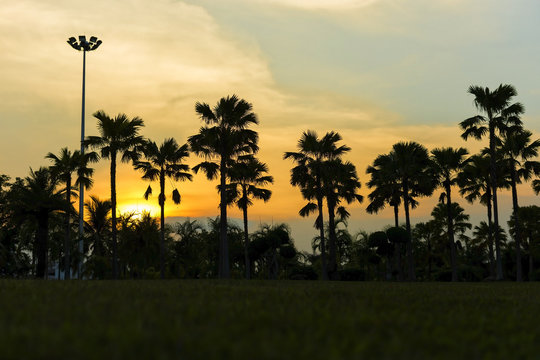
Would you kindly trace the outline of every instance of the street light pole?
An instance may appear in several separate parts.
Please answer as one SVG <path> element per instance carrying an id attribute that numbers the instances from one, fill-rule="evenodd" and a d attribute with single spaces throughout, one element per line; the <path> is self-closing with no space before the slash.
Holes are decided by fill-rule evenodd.
<path id="1" fill-rule="evenodd" d="M 85 148 L 84 149 L 85 127 L 85 83 L 86 61 L 86 52 L 96 50 L 101 45 L 102 41 L 97 39 L 98 38 L 92 35 L 88 41 L 85 35 L 80 35 L 78 42 L 75 37 L 70 37 L 67 42 L 76 50 L 83 51 L 83 66 L 82 89 L 82 99 L 81 122 L 81 154 L 84 154 Z M 82 278 L 82 257 L 84 249 L 83 247 L 84 223 L 84 187 L 81 181 L 79 192 L 79 241 L 78 245 L 79 251 L 81 257 L 78 264 L 78 275 L 79 279 Z"/>

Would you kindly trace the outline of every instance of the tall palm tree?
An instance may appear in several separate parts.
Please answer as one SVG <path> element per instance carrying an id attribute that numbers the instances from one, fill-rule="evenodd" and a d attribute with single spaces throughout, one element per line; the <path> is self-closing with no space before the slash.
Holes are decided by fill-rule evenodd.
<path id="1" fill-rule="evenodd" d="M 478 110 L 485 113 L 486 116 L 477 115 L 463 121 L 459 124 L 463 132 L 461 136 L 466 140 L 471 136 L 478 140 L 488 134 L 489 139 L 490 173 L 493 207 L 493 215 L 495 228 L 499 228 L 497 189 L 497 167 L 495 154 L 496 150 L 497 135 L 504 131 L 509 126 L 518 126 L 522 124 L 518 117 L 525 111 L 521 103 L 511 103 L 512 98 L 517 95 L 516 89 L 511 85 L 501 84 L 498 88 L 492 91 L 490 89 L 477 86 L 470 86 L 468 92 L 476 97 L 474 102 Z M 496 278 L 501 281 L 503 277 L 502 262 L 498 261 Z M 496 243 L 499 242 L 499 233 L 495 231 L 495 237 Z"/>
<path id="2" fill-rule="evenodd" d="M 148 140 L 143 149 L 143 154 L 147 161 L 135 161 L 134 168 L 143 172 L 142 178 L 151 181 L 159 180 L 160 188 L 159 200 L 160 210 L 160 275 L 163 280 L 165 276 L 165 212 L 164 208 L 165 204 L 165 181 L 167 177 L 176 181 L 192 180 L 192 175 L 188 172 L 190 167 L 182 162 L 189 156 L 187 143 L 180 147 L 174 138 L 168 138 L 159 146 L 154 142 Z M 172 199 L 175 204 L 179 204 L 181 200 L 180 194 L 176 188 L 172 193 Z M 146 200 L 152 192 L 151 186 L 149 185 L 144 195 Z"/>
<path id="3" fill-rule="evenodd" d="M 516 267 L 516 281 L 523 281 L 521 258 L 521 248 L 522 232 L 519 214 L 519 210 L 517 188 L 517 184 L 531 179 L 533 175 L 540 175 L 540 162 L 531 159 L 537 157 L 540 146 L 540 139 L 531 142 L 532 133 L 520 127 L 514 127 L 503 133 L 500 149 L 506 167 L 510 174 L 511 187 L 512 191 L 513 213 L 515 224 Z"/>
<path id="4" fill-rule="evenodd" d="M 329 160 L 335 160 L 351 149 L 344 145 L 336 145 L 342 138 L 337 132 L 327 132 L 320 140 L 314 131 L 309 130 L 303 133 L 298 143 L 298 152 L 286 152 L 283 159 L 292 159 L 297 165 L 291 169 L 291 184 L 300 188 L 304 198 L 310 202 L 299 211 L 301 216 L 308 216 L 309 214 L 318 210 L 318 215 L 315 226 L 319 229 L 321 242 L 322 280 L 328 280 L 324 231 L 323 210 L 323 200 L 325 195 L 323 185 L 326 167 Z M 312 202 L 314 199 L 316 203 Z"/>
<path id="5" fill-rule="evenodd" d="M 15 182 L 12 189 L 14 217 L 23 220 L 30 220 L 36 223 L 35 246 L 37 257 L 36 278 L 46 278 L 48 269 L 48 254 L 49 220 L 52 212 L 65 209 L 65 205 L 64 196 L 61 191 L 57 191 L 58 179 L 46 168 L 42 167 L 36 171 L 30 170 L 30 175 L 23 180 Z"/>
<path id="6" fill-rule="evenodd" d="M 51 173 L 65 184 L 65 193 L 66 197 L 65 210 L 65 229 L 64 252 L 64 261 L 65 265 L 64 272 L 64 279 L 70 279 L 71 269 L 71 261 L 70 257 L 71 243 L 70 215 L 72 206 L 71 201 L 71 196 L 73 191 L 72 184 L 72 175 L 76 172 L 75 187 L 83 186 L 86 190 L 92 185 L 92 181 L 91 177 L 94 170 L 88 167 L 88 163 L 97 161 L 97 154 L 93 152 L 82 154 L 79 150 L 75 150 L 73 153 L 66 148 L 62 148 L 58 156 L 52 153 L 47 153 L 46 158 L 51 160 L 54 164 L 50 166 Z"/>
<path id="7" fill-rule="evenodd" d="M 436 148 L 431 151 L 431 157 L 434 175 L 437 180 L 438 186 L 443 187 L 444 192 L 441 196 L 441 200 L 446 200 L 447 216 L 448 240 L 450 246 L 451 254 L 452 282 L 458 281 L 457 270 L 457 257 L 456 246 L 454 236 L 454 231 L 452 213 L 451 189 L 453 185 L 457 184 L 457 175 L 462 169 L 466 161 L 465 157 L 469 152 L 464 148 L 455 149 L 447 146 L 447 148 Z"/>
<path id="8" fill-rule="evenodd" d="M 249 256 L 248 212 L 247 214 L 248 207 L 253 204 L 252 199 L 258 199 L 267 202 L 272 195 L 272 191 L 262 187 L 273 183 L 273 176 L 265 175 L 268 171 L 268 166 L 252 156 L 241 157 L 230 169 L 231 181 L 230 187 L 232 191 L 233 195 L 227 198 L 231 202 L 235 202 L 239 209 L 243 211 L 244 235 L 244 250 L 246 279 L 250 279 L 251 275 L 251 261 Z"/>
<path id="9" fill-rule="evenodd" d="M 494 234 L 492 220 L 492 196 L 490 174 L 490 158 L 488 154 L 484 152 L 470 157 L 458 176 L 458 183 L 460 187 L 460 193 L 468 202 L 472 203 L 478 199 L 480 200 L 480 203 L 485 205 L 487 210 L 487 231 L 486 236 L 490 266 L 490 277 L 496 278 L 496 262 L 501 262 L 500 242 L 495 242 L 496 251 L 494 251 L 493 245 L 493 240 Z M 499 182 L 502 180 L 502 176 L 498 176 Z"/>
<path id="10" fill-rule="evenodd" d="M 110 160 L 110 176 L 112 219 L 112 260 L 113 278 L 117 280 L 118 274 L 118 253 L 117 230 L 117 220 L 116 209 L 117 205 L 116 190 L 116 178 L 117 158 L 120 154 L 122 162 L 133 162 L 139 159 L 141 149 L 145 141 L 139 134 L 140 129 L 144 126 L 143 120 L 138 117 L 131 119 L 125 114 L 119 114 L 113 118 L 107 115 L 104 111 L 100 110 L 93 114 L 98 121 L 97 125 L 100 136 L 88 136 L 85 141 L 85 146 L 100 150 L 100 156 Z"/>
<path id="11" fill-rule="evenodd" d="M 220 232 L 218 277 L 223 278 L 230 278 L 229 252 L 227 238 L 227 194 L 226 190 L 229 177 L 229 170 L 239 156 L 251 154 L 255 154 L 258 150 L 258 136 L 257 132 L 247 128 L 253 124 L 258 124 L 258 120 L 252 109 L 252 105 L 243 99 L 239 99 L 235 94 L 220 99 L 213 109 L 208 104 L 197 102 L 195 108 L 197 113 L 205 125 L 199 129 L 199 133 L 190 137 L 188 141 L 193 152 L 199 156 L 205 157 L 204 161 L 192 168 L 196 174 L 201 169 L 211 181 L 219 176 L 220 208 Z"/>
<path id="12" fill-rule="evenodd" d="M 327 161 L 325 165 L 326 171 L 323 177 L 323 181 L 324 193 L 327 200 L 327 204 L 329 219 L 329 254 L 328 269 L 331 279 L 336 272 L 338 263 L 337 258 L 337 239 L 336 228 L 338 221 L 336 221 L 336 211 L 338 212 L 339 220 L 345 221 L 350 215 L 344 206 L 339 206 L 343 201 L 349 204 L 356 202 L 362 203 L 364 197 L 356 192 L 361 186 L 355 167 L 351 162 L 344 162 L 338 158 Z"/>
<path id="13" fill-rule="evenodd" d="M 412 247 L 412 239 L 410 217 L 410 208 L 415 206 L 417 202 L 413 201 L 415 197 L 422 196 L 429 196 L 433 193 L 435 182 L 431 172 L 430 161 L 427 149 L 423 146 L 415 142 L 399 142 L 394 144 L 392 149 L 388 156 L 390 160 L 384 160 L 393 163 L 394 169 L 393 180 L 400 185 L 401 197 L 404 205 L 406 225 L 406 229 L 408 236 L 406 244 L 408 279 L 413 281 L 416 280 Z"/>

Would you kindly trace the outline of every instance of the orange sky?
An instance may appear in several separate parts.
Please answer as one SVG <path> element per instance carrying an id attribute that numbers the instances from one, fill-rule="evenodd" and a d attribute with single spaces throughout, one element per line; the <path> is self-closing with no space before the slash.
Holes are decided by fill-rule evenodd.
<path id="1" fill-rule="evenodd" d="M 87 55 L 86 135 L 97 134 L 92 112 L 101 109 L 113 116 L 120 112 L 145 119 L 143 135 L 157 142 L 172 136 L 182 144 L 202 126 L 193 109 L 197 100 L 214 105 L 220 97 L 235 94 L 251 102 L 260 121 L 260 159 L 268 164 L 275 181 L 272 198 L 267 204 L 257 203 L 249 210 L 254 223 L 284 221 L 293 224 L 293 236 L 301 249 L 309 249 L 314 219 L 300 219 L 297 212 L 304 203 L 297 188 L 289 186 L 290 161 L 281 160 L 285 151 L 293 151 L 303 130 L 312 129 L 322 135 L 329 130 L 338 131 L 352 150 L 346 158 L 355 164 L 363 184 L 366 180 L 365 169 L 378 154 L 386 153 L 396 141 L 416 141 L 431 149 L 442 146 L 465 146 L 474 153 L 486 142 L 461 141 L 458 122 L 477 113 L 467 89 L 470 84 L 494 87 L 501 83 L 512 83 L 519 91 L 517 99 L 526 105 L 525 125 L 537 135 L 540 131 L 540 82 L 537 69 L 540 57 L 536 36 L 540 30 L 536 16 L 540 6 L 526 1 L 479 0 L 473 3 L 460 0 L 309 0 L 232 0 L 214 1 L 145 0 L 93 1 L 91 7 L 82 0 L 5 0 L 0 3 L 1 20 L 0 95 L 0 172 L 14 177 L 27 175 L 29 169 L 47 165 L 44 155 L 66 146 L 77 149 L 80 137 L 81 75 L 82 56 L 66 43 L 67 38 L 81 34 L 98 36 L 104 42 L 98 50 Z M 216 186 L 199 173 L 192 182 L 176 184 L 184 200 L 178 207 L 169 201 L 165 210 L 169 216 L 210 217 L 218 215 Z M 157 195 L 146 202 L 142 197 L 147 185 L 129 164 L 118 166 L 118 198 L 120 211 L 151 209 L 156 216 Z M 375 230 L 391 222 L 392 214 L 366 215 L 365 204 L 351 207 L 350 231 Z M 95 186 L 89 193 L 109 197 L 108 162 L 96 165 Z M 412 213 L 414 222 L 426 219 L 435 204 L 439 192 L 433 198 L 420 201 L 421 206 Z M 539 204 L 528 185 L 520 188 L 520 204 Z M 473 216 L 473 224 L 484 218 L 484 209 L 457 199 Z M 501 217 L 505 222 L 510 210 L 509 192 L 504 192 L 501 201 Z M 231 209 L 231 217 L 241 217 L 237 209 Z M 199 160 L 192 155 L 188 162 L 193 166 Z M 360 192 L 367 197 L 365 186 Z"/>

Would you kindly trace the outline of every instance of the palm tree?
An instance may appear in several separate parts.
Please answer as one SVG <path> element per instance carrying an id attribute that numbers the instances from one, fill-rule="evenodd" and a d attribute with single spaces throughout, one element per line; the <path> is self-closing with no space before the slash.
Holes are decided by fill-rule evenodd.
<path id="1" fill-rule="evenodd" d="M 452 210 L 451 189 L 453 185 L 457 184 L 457 176 L 466 162 L 465 157 L 469 152 L 464 148 L 455 149 L 450 147 L 445 148 L 439 148 L 433 149 L 431 158 L 432 162 L 434 176 L 436 177 L 438 185 L 444 188 L 444 192 L 441 196 L 441 200 L 446 199 L 448 237 L 448 241 L 450 245 L 451 253 L 452 281 L 458 281 L 457 272 L 457 257 L 452 215 Z"/>
<path id="2" fill-rule="evenodd" d="M 396 174 L 396 165 L 393 158 L 387 155 L 379 155 L 374 161 L 372 165 L 368 166 L 366 173 L 370 175 L 370 179 L 367 183 L 368 188 L 373 189 L 368 196 L 370 202 L 365 210 L 369 213 L 377 213 L 385 208 L 386 204 L 392 206 L 394 211 L 394 226 L 399 227 L 399 206 L 401 203 L 401 186 L 393 180 Z M 413 207 L 417 205 L 415 203 Z"/>
<path id="3" fill-rule="evenodd" d="M 71 241 L 70 237 L 71 233 L 70 224 L 70 218 L 72 205 L 71 202 L 72 188 L 72 174 L 76 173 L 75 187 L 83 186 L 87 190 L 92 184 L 91 176 L 94 170 L 88 167 L 88 163 L 97 161 L 97 154 L 94 152 L 83 154 L 77 150 L 72 153 L 66 148 L 61 148 L 59 156 L 52 153 L 47 153 L 46 158 L 51 160 L 53 164 L 50 169 L 54 176 L 58 177 L 65 185 L 66 204 L 65 205 L 65 230 L 64 253 L 64 264 L 65 262 L 64 275 L 65 280 L 70 279 L 71 269 L 71 261 L 70 257 Z"/>
<path id="4" fill-rule="evenodd" d="M 490 276 L 495 279 L 496 273 L 495 263 L 501 261 L 500 250 L 500 246 L 499 241 L 495 243 L 496 250 L 494 253 L 493 244 L 493 240 L 494 234 L 492 220 L 492 196 L 490 174 L 490 156 L 484 152 L 470 157 L 458 177 L 458 183 L 460 187 L 460 193 L 468 202 L 472 203 L 479 198 L 481 204 L 485 205 L 487 209 L 487 231 L 486 236 L 490 265 Z M 499 184 L 503 177 L 498 176 Z"/>
<path id="5" fill-rule="evenodd" d="M 85 206 L 87 210 L 87 220 L 85 223 L 86 232 L 90 235 L 90 244 L 92 259 L 94 264 L 93 269 L 93 275 L 97 278 L 105 278 L 105 270 L 102 265 L 102 259 L 106 256 L 109 247 L 107 246 L 106 241 L 110 233 L 111 219 L 109 216 L 111 211 L 111 200 L 101 200 L 95 196 L 90 196 L 90 200 L 85 203 Z"/>
<path id="6" fill-rule="evenodd" d="M 244 234 L 244 250 L 246 279 L 250 279 L 251 275 L 251 261 L 249 257 L 249 246 L 248 219 L 247 208 L 253 204 L 252 199 L 258 199 L 267 202 L 272 195 L 272 191 L 261 187 L 273 183 L 273 176 L 265 175 L 268 171 L 268 166 L 252 156 L 247 156 L 242 158 L 234 164 L 230 170 L 231 183 L 230 186 L 233 195 L 228 197 L 229 202 L 235 202 L 240 210 L 243 212 Z"/>
<path id="7" fill-rule="evenodd" d="M 326 171 L 323 177 L 323 181 L 324 193 L 327 200 L 328 213 L 329 217 L 329 256 L 328 269 L 331 279 L 336 272 L 338 263 L 337 260 L 337 241 L 336 226 L 339 221 L 345 221 L 350 215 L 344 207 L 339 205 L 344 201 L 349 204 L 356 201 L 360 203 L 363 201 L 363 196 L 356 193 L 361 186 L 357 175 L 355 166 L 349 162 L 344 162 L 338 158 L 336 159 L 327 161 L 325 165 Z M 336 222 L 336 209 L 340 218 Z"/>
<path id="8" fill-rule="evenodd" d="M 57 191 L 58 179 L 53 176 L 49 169 L 42 167 L 36 171 L 30 170 L 30 176 L 26 177 L 23 181 L 15 182 L 12 188 L 14 217 L 25 220 L 31 219 L 36 222 L 35 245 L 37 255 L 36 278 L 46 278 L 48 270 L 48 253 L 49 221 L 51 213 L 58 210 L 65 210 L 65 205 L 64 196 L 61 191 Z"/>
<path id="9" fill-rule="evenodd" d="M 499 226 L 498 211 L 497 188 L 498 183 L 497 178 L 496 150 L 497 134 L 505 131 L 507 126 L 517 126 L 522 124 L 518 117 L 524 110 L 523 106 L 519 103 L 510 104 L 512 98 L 517 95 L 516 89 L 512 85 L 502 84 L 496 89 L 490 92 L 490 89 L 477 86 L 470 86 L 468 92 L 475 96 L 475 104 L 478 110 L 485 113 L 487 117 L 479 115 L 466 119 L 459 124 L 463 132 L 461 136 L 466 140 L 471 136 L 479 140 L 488 133 L 489 139 L 490 171 L 490 176 L 492 195 L 494 224 L 497 229 Z M 497 280 L 503 280 L 502 262 L 497 261 L 497 272 L 496 276 Z M 499 233 L 495 231 L 495 241 L 499 243 Z"/>
<path id="10" fill-rule="evenodd" d="M 135 169 L 140 170 L 145 174 L 141 177 L 150 181 L 159 180 L 160 188 L 159 200 L 160 210 L 160 275 L 162 279 L 165 277 L 165 214 L 164 208 L 166 196 L 165 195 L 165 181 L 167 177 L 176 181 L 192 180 L 192 176 L 189 172 L 189 166 L 181 162 L 189 155 L 187 143 L 180 147 L 173 138 L 166 139 L 159 147 L 155 142 L 149 141 L 145 144 L 143 151 L 146 161 L 136 161 L 134 164 Z M 181 196 L 176 188 L 172 193 L 172 198 L 174 203 L 179 204 L 181 200 Z M 146 200 L 152 192 L 151 186 L 149 185 L 144 195 Z"/>
<path id="11" fill-rule="evenodd" d="M 385 160 L 385 163 L 389 161 L 394 165 L 392 179 L 400 185 L 401 197 L 404 205 L 406 224 L 406 229 L 408 236 L 406 244 L 408 279 L 412 281 L 416 279 L 414 267 L 414 263 L 412 247 L 412 239 L 410 217 L 410 207 L 414 208 L 417 203 L 414 198 L 418 196 L 430 196 L 433 192 L 435 184 L 434 179 L 431 173 L 430 161 L 427 149 L 423 146 L 415 142 L 400 142 L 393 145 L 392 150 L 388 156 L 390 160 Z"/>
<path id="12" fill-rule="evenodd" d="M 418 223 L 414 226 L 413 233 L 416 238 L 425 240 L 426 244 L 426 248 L 427 266 L 428 264 L 427 273 L 427 279 L 431 280 L 432 267 L 433 257 L 433 242 L 434 238 L 438 235 L 439 230 L 434 220 L 433 219 L 426 222 L 422 222 Z"/>
<path id="13" fill-rule="evenodd" d="M 112 218 L 112 260 L 113 278 L 117 280 L 118 274 L 118 255 L 117 232 L 117 222 L 116 209 L 117 205 L 116 192 L 116 178 L 117 156 L 121 155 L 121 162 L 133 162 L 139 160 L 141 147 L 145 144 L 143 137 L 139 135 L 139 131 L 144 125 L 143 120 L 138 117 L 130 119 L 124 114 L 118 114 L 116 117 L 112 118 L 101 110 L 94 113 L 94 117 L 98 120 L 98 130 L 101 136 L 90 136 L 86 138 L 85 145 L 100 150 L 100 154 L 102 158 L 110 159 L 110 175 Z"/>
<path id="14" fill-rule="evenodd" d="M 220 232 L 218 277 L 223 278 L 230 278 L 229 252 L 227 238 L 227 199 L 226 192 L 229 170 L 240 155 L 255 154 L 258 150 L 258 133 L 247 128 L 251 125 L 258 124 L 257 116 L 252 112 L 252 105 L 243 99 L 239 99 L 235 94 L 225 98 L 221 98 L 212 110 L 208 104 L 197 102 L 195 108 L 196 112 L 204 122 L 206 126 L 201 127 L 198 134 L 189 137 L 188 141 L 192 151 L 199 156 L 203 156 L 206 160 L 193 167 L 195 174 L 201 169 L 211 181 L 219 176 L 220 182 L 218 189 L 220 193 Z"/>
<path id="15" fill-rule="evenodd" d="M 285 152 L 284 159 L 292 159 L 297 165 L 291 169 L 291 184 L 300 188 L 303 196 L 309 203 L 299 211 L 301 216 L 306 216 L 318 210 L 318 217 L 316 221 L 316 227 L 319 228 L 321 245 L 322 279 L 328 280 L 324 231 L 323 210 L 323 205 L 324 191 L 323 184 L 327 161 L 336 159 L 351 149 L 345 145 L 337 146 L 337 143 L 341 140 L 341 136 L 335 132 L 328 132 L 320 140 L 315 132 L 310 130 L 303 133 L 298 143 L 298 152 Z M 316 203 L 310 201 L 316 199 Z"/>
<path id="16" fill-rule="evenodd" d="M 537 179 L 533 181 L 532 184 L 533 189 L 536 194 L 536 195 L 540 194 L 540 180 L 538 179 Z"/>
<path id="17" fill-rule="evenodd" d="M 540 162 L 533 160 L 538 154 L 538 150 L 540 146 L 540 140 L 531 141 L 532 133 L 519 127 L 515 127 L 504 133 L 502 137 L 502 142 L 500 148 L 506 167 L 509 171 L 511 183 L 513 208 L 513 215 L 515 223 L 516 268 L 516 281 L 522 281 L 521 248 L 522 233 L 519 215 L 519 210 L 517 190 L 517 184 L 532 178 L 532 175 L 540 175 Z"/>

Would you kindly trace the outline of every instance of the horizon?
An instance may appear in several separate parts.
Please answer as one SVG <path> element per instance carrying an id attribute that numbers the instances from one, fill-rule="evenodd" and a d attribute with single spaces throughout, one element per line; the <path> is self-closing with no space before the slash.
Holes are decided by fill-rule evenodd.
<path id="1" fill-rule="evenodd" d="M 314 130 L 320 135 L 334 129 L 353 150 L 344 158 L 354 163 L 362 183 L 361 194 L 368 198 L 366 169 L 378 154 L 387 153 L 397 141 L 415 141 L 431 149 L 443 146 L 465 147 L 472 154 L 487 145 L 487 141 L 461 140 L 458 122 L 478 113 L 467 90 L 470 84 L 493 88 L 504 82 L 515 86 L 519 94 L 514 100 L 525 104 L 524 126 L 540 137 L 540 85 L 536 68 L 540 60 L 540 48 L 533 39 L 540 29 L 534 15 L 539 13 L 540 5 L 532 0 L 520 0 L 508 5 L 505 1 L 418 0 L 406 2 L 393 0 L 305 1 L 297 0 L 157 1 L 150 5 L 142 0 L 114 2 L 96 1 L 90 13 L 82 1 L 7 0 L 0 5 L 4 55 L 0 60 L 2 133 L 0 137 L 0 172 L 13 178 L 28 176 L 28 169 L 51 165 L 44 157 L 49 152 L 57 154 L 61 147 L 79 149 L 82 55 L 65 44 L 69 36 L 94 35 L 103 40 L 103 45 L 86 57 L 86 135 L 96 135 L 94 112 L 101 109 L 113 116 L 120 112 L 146 121 L 141 134 L 159 143 L 172 135 L 181 145 L 203 125 L 193 109 L 197 100 L 213 106 L 222 96 L 236 94 L 252 104 L 261 124 L 252 128 L 260 133 L 260 160 L 267 163 L 275 181 L 269 203 L 257 201 L 249 210 L 250 224 L 288 222 L 298 249 L 310 251 L 310 240 L 318 233 L 313 227 L 314 217 L 302 219 L 297 212 L 305 203 L 298 189 L 289 184 L 291 161 L 281 159 L 285 151 L 294 151 L 303 131 Z M 167 201 L 166 218 L 212 218 L 219 215 L 216 185 L 200 174 L 191 182 L 176 183 L 183 199 L 179 206 Z M 128 163 L 118 165 L 118 208 L 121 213 L 133 208 L 158 209 L 156 194 L 147 201 L 142 197 L 148 184 Z M 350 207 L 349 232 L 374 231 L 393 221 L 391 208 L 374 215 L 365 213 L 366 202 Z M 94 187 L 85 193 L 109 199 L 108 161 L 95 164 Z M 413 224 L 428 219 L 440 193 L 438 189 L 431 198 L 419 198 L 420 206 L 410 213 Z M 469 205 L 462 197 L 454 197 L 470 216 L 473 226 L 485 218 L 483 205 Z M 540 204 L 529 184 L 519 186 L 520 205 Z M 511 194 L 501 190 L 500 217 L 504 226 L 511 211 Z M 230 218 L 241 218 L 241 213 L 231 206 Z M 191 154 L 188 163 L 194 166 L 200 159 Z M 16 146 L 18 156 L 7 156 Z"/>

